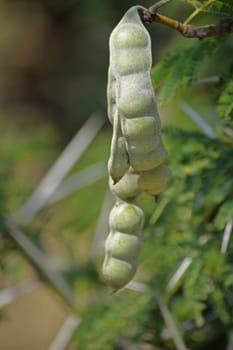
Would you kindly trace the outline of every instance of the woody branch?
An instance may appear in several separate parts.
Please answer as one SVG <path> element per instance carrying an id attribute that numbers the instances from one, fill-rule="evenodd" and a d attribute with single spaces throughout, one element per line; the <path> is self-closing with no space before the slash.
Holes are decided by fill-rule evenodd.
<path id="1" fill-rule="evenodd" d="M 139 12 L 143 22 L 146 23 L 158 22 L 178 31 L 185 37 L 190 38 L 204 39 L 204 38 L 216 36 L 229 34 L 233 33 L 233 18 L 228 18 L 224 19 L 217 23 L 203 26 L 197 26 L 188 24 L 184 24 L 176 20 L 166 16 L 162 15 L 157 12 L 159 8 L 170 0 L 161 0 L 151 7 L 149 9 L 142 7 L 139 8 Z"/>

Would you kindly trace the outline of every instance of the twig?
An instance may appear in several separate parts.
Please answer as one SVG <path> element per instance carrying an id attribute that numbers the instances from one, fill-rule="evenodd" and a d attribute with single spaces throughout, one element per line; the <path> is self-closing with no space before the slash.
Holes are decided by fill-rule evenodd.
<path id="1" fill-rule="evenodd" d="M 47 278 L 47 279 L 56 289 L 60 294 L 65 299 L 67 303 L 73 307 L 75 306 L 75 297 L 72 291 L 60 273 L 51 268 L 44 253 L 31 242 L 31 241 L 10 217 L 6 217 L 4 221 L 5 226 L 8 231 L 9 235 L 13 238 L 25 253 L 26 255 L 40 273 Z"/>
<path id="2" fill-rule="evenodd" d="M 75 315 L 70 315 L 65 321 L 63 325 L 59 332 L 56 336 L 52 343 L 49 347 L 48 350 L 63 350 L 67 349 L 67 345 L 68 346 L 72 336 L 75 329 L 79 324 L 80 323 L 80 319 Z"/>
<path id="3" fill-rule="evenodd" d="M 178 350 L 188 350 L 177 328 L 170 312 L 167 306 L 157 294 L 156 297 L 156 298 L 162 315 L 168 328 L 169 328 L 171 335 L 172 338 L 177 349 Z"/>
<path id="4" fill-rule="evenodd" d="M 27 201 L 25 202 L 16 215 L 17 221 L 22 222 L 26 222 L 31 220 L 36 214 L 47 202 L 57 189 L 62 180 L 87 148 L 98 132 L 104 123 L 104 119 L 97 115 L 93 115 L 84 125 L 70 142 L 57 160 L 48 172 L 44 178 L 36 189 Z"/>
<path id="5" fill-rule="evenodd" d="M 216 139 L 217 137 L 216 133 L 215 133 L 210 125 L 202 118 L 201 117 L 190 105 L 183 101 L 180 102 L 181 107 L 186 114 L 197 124 L 208 137 L 212 139 Z"/>
<path id="6" fill-rule="evenodd" d="M 0 291 L 0 308 L 4 307 L 17 299 L 30 292 L 40 285 L 41 281 L 37 278 L 33 278 L 35 279 L 32 279 L 21 282 L 14 286 L 5 289 Z"/>
<path id="7" fill-rule="evenodd" d="M 216 84 L 220 82 L 221 80 L 222 79 L 218 76 L 210 76 L 212 77 L 208 77 L 196 80 L 194 83 L 195 84 L 199 85 L 199 84 L 201 85 Z"/>
<path id="8" fill-rule="evenodd" d="M 231 217 L 227 223 L 224 231 L 223 236 L 221 248 L 221 253 L 224 254 L 226 253 L 228 246 L 232 230 L 233 224 L 233 217 Z"/>
<path id="9" fill-rule="evenodd" d="M 124 288 L 136 291 L 142 293 L 146 293 L 150 291 L 151 291 L 150 287 L 147 285 L 143 283 L 141 283 L 133 280 L 129 282 Z"/>
<path id="10" fill-rule="evenodd" d="M 150 23 L 155 22 L 163 24 L 167 26 L 180 32 L 184 37 L 189 38 L 193 38 L 202 39 L 210 37 L 229 34 L 233 33 L 233 18 L 227 18 L 220 21 L 219 23 L 202 26 L 196 26 L 182 23 L 176 20 L 166 16 L 159 14 L 157 11 L 159 7 L 168 2 L 168 1 L 164 0 L 156 4 L 148 9 L 141 7 L 139 7 L 139 12 L 143 22 L 146 23 Z"/>
<path id="11" fill-rule="evenodd" d="M 182 277 L 192 262 L 192 258 L 190 257 L 185 257 L 184 259 L 177 270 L 176 271 L 168 283 L 167 288 L 168 291 L 170 291 L 175 287 Z"/>
<path id="12" fill-rule="evenodd" d="M 201 5 L 203 6 L 197 7 L 196 8 L 188 17 L 185 21 L 184 24 L 188 24 L 191 21 L 198 15 L 206 8 L 210 5 L 212 5 L 210 4 L 214 2 L 217 0 L 207 0 L 206 2 Z"/>

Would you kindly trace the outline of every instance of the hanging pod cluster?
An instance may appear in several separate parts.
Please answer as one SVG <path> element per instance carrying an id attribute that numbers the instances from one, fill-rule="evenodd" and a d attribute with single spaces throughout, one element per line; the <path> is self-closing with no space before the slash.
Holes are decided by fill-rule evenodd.
<path id="1" fill-rule="evenodd" d="M 108 102 L 108 117 L 113 126 L 113 133 L 111 145 L 110 157 L 108 162 L 109 182 L 110 189 L 116 198 L 116 202 L 110 214 L 109 220 L 110 232 L 106 240 L 105 249 L 105 257 L 103 265 L 103 275 L 107 284 L 117 291 L 132 279 L 136 271 L 142 243 L 141 235 L 144 221 L 144 213 L 135 203 L 137 196 L 142 192 L 155 196 L 159 194 L 166 188 L 171 176 L 170 169 L 164 165 L 167 153 L 161 138 L 161 125 L 150 75 L 152 61 L 151 52 L 151 42 L 149 34 L 143 24 L 139 15 L 139 5 L 129 9 L 110 35 L 110 62 L 108 76 L 107 98 Z"/>

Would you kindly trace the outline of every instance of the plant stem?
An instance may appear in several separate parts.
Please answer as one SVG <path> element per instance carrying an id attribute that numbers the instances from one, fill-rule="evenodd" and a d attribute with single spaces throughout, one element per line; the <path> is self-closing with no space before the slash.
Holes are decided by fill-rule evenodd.
<path id="1" fill-rule="evenodd" d="M 196 8 L 196 10 L 185 20 L 184 24 L 186 25 L 194 18 L 202 11 L 203 11 L 204 8 L 208 6 L 213 2 L 215 2 L 215 0 L 209 0 L 209 1 L 200 7 Z"/>
<path id="2" fill-rule="evenodd" d="M 147 9 L 139 6 L 139 13 L 143 22 L 146 23 L 150 23 L 155 22 L 163 24 L 167 26 L 180 32 L 184 37 L 189 38 L 196 38 L 201 40 L 205 38 L 233 33 L 233 18 L 226 18 L 218 22 L 220 23 L 201 26 L 196 26 L 182 23 L 174 19 L 160 14 L 156 11 L 154 9 L 156 5 L 152 6 L 153 12 L 151 12 L 151 8 Z M 189 21 L 189 19 L 186 20 Z"/>

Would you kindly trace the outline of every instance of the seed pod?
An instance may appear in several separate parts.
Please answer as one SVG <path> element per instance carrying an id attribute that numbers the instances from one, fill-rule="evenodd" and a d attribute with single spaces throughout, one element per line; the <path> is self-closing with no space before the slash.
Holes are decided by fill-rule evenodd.
<path id="1" fill-rule="evenodd" d="M 161 166 L 146 172 L 142 173 L 139 178 L 138 181 L 139 188 L 143 191 L 144 191 L 150 195 L 155 196 L 159 194 L 164 191 L 168 184 L 171 178 L 171 171 L 167 166 L 161 165 Z"/>
<path id="2" fill-rule="evenodd" d="M 115 28 L 112 33 L 110 37 L 110 66 L 113 70 L 113 73 L 116 77 L 133 73 L 137 73 L 141 70 L 145 70 L 145 67 L 150 67 L 151 63 L 151 56 L 146 53 L 147 49 L 150 44 L 150 39 L 149 35 L 147 31 L 142 23 L 138 13 L 138 7 L 136 6 L 129 9 Z M 136 57 L 137 62 L 133 63 Z"/>
<path id="3" fill-rule="evenodd" d="M 124 130 L 125 134 L 127 138 L 128 142 L 136 141 L 141 138 L 142 140 L 147 139 L 151 137 L 152 136 L 155 140 L 156 142 L 156 136 L 160 141 L 160 123 L 159 119 L 157 120 L 152 116 L 144 116 L 143 118 L 139 117 L 133 118 L 128 118 L 122 117 L 121 120 L 121 125 Z"/>
<path id="4" fill-rule="evenodd" d="M 130 159 L 132 167 L 139 172 L 142 172 L 147 171 L 159 166 L 160 165 L 166 160 L 167 156 L 167 152 L 164 147 L 161 144 L 157 149 L 153 150 L 146 155 L 142 154 L 138 155 L 132 154 Z"/>
<path id="5" fill-rule="evenodd" d="M 113 124 L 114 114 L 115 116 L 116 110 L 116 99 L 117 83 L 115 78 L 110 67 L 109 66 L 108 74 L 107 93 L 107 100 L 108 112 L 107 110 L 108 117 L 111 123 L 112 124 Z"/>
<path id="6" fill-rule="evenodd" d="M 113 208 L 110 214 L 109 221 L 109 225 L 111 230 L 107 238 L 105 245 L 105 257 L 103 265 L 103 275 L 107 284 L 111 286 L 115 290 L 121 288 L 132 279 L 136 271 L 138 262 L 137 261 L 141 248 L 141 235 L 144 219 L 144 215 L 142 210 L 134 204 L 121 202 L 118 202 Z"/>
<path id="7" fill-rule="evenodd" d="M 162 163 L 166 157 L 166 152 L 161 140 L 160 129 L 160 120 L 156 106 L 156 100 L 151 81 L 150 72 L 152 59 L 151 54 L 151 42 L 150 37 L 140 18 L 138 11 L 138 7 L 131 7 L 113 31 L 110 37 L 110 67 L 111 71 L 110 82 L 111 86 L 115 78 L 115 105 L 120 114 L 121 124 L 121 128 L 129 158 L 129 163 L 135 170 L 140 172 L 153 169 Z M 108 90 L 109 101 L 113 94 Z M 108 113 L 112 114 L 112 110 Z"/>
<path id="8" fill-rule="evenodd" d="M 109 174 L 113 180 L 114 184 L 115 183 L 120 180 L 127 170 L 129 166 L 128 159 L 128 155 L 125 144 L 125 140 L 122 136 L 121 131 L 120 119 L 119 118 L 119 114 L 116 110 L 113 121 L 113 135 L 111 145 L 111 150 L 110 157 L 108 163 L 108 170 Z"/>
<path id="9" fill-rule="evenodd" d="M 144 71 L 146 72 L 140 71 L 136 73 L 118 77 L 119 84 L 117 101 L 116 103 L 118 109 L 123 116 L 127 118 L 135 118 L 139 117 L 142 118 L 145 116 L 151 116 L 155 119 L 154 122 L 153 129 L 160 122 L 158 114 L 156 107 L 156 102 L 155 97 L 152 86 L 149 70 Z"/>
<path id="10" fill-rule="evenodd" d="M 141 239 L 140 234 L 128 234 L 119 232 L 115 231 L 117 232 L 110 232 L 106 241 L 105 247 L 107 253 L 111 254 L 112 257 L 125 260 L 134 259 L 138 257 L 141 247 Z"/>
<path id="11" fill-rule="evenodd" d="M 112 192 L 116 197 L 116 203 L 111 212 L 109 218 L 110 231 L 105 244 L 105 257 L 103 265 L 103 275 L 107 284 L 115 290 L 121 288 L 131 280 L 136 272 L 142 242 L 141 236 L 144 220 L 143 211 L 133 202 L 140 192 L 145 192 L 151 195 L 157 195 L 164 190 L 170 178 L 170 170 L 163 165 L 167 155 L 161 139 L 161 124 L 156 105 L 156 100 L 151 81 L 150 72 L 152 59 L 151 54 L 151 44 L 150 37 L 142 22 L 138 13 L 139 6 L 135 6 L 128 10 L 122 19 L 113 31 L 110 37 L 110 63 L 108 77 L 107 97 L 108 103 L 108 117 L 113 126 L 113 134 L 110 159 L 108 163 L 109 177 L 109 186 Z"/>
<path id="12" fill-rule="evenodd" d="M 139 195 L 140 191 L 138 183 L 139 175 L 132 167 L 130 167 L 122 178 L 115 184 L 114 183 L 111 177 L 109 177 L 109 186 L 112 193 L 123 200 L 130 201 L 134 199 Z"/>
<path id="13" fill-rule="evenodd" d="M 139 207 L 132 203 L 127 203 L 123 202 L 121 203 L 116 203 L 116 204 L 113 208 L 110 213 L 109 220 L 109 225 L 112 230 L 115 231 L 123 232 L 128 233 L 140 232 L 142 230 L 144 222 L 144 216 L 143 212 Z"/>
<path id="14" fill-rule="evenodd" d="M 128 262 L 128 261 L 117 259 L 112 257 L 108 255 L 106 255 L 104 260 L 103 267 L 103 274 L 105 281 L 113 290 L 114 291 L 116 291 L 126 285 L 134 276 L 136 272 L 137 266 L 137 262 L 135 261 L 137 260 Z"/>

